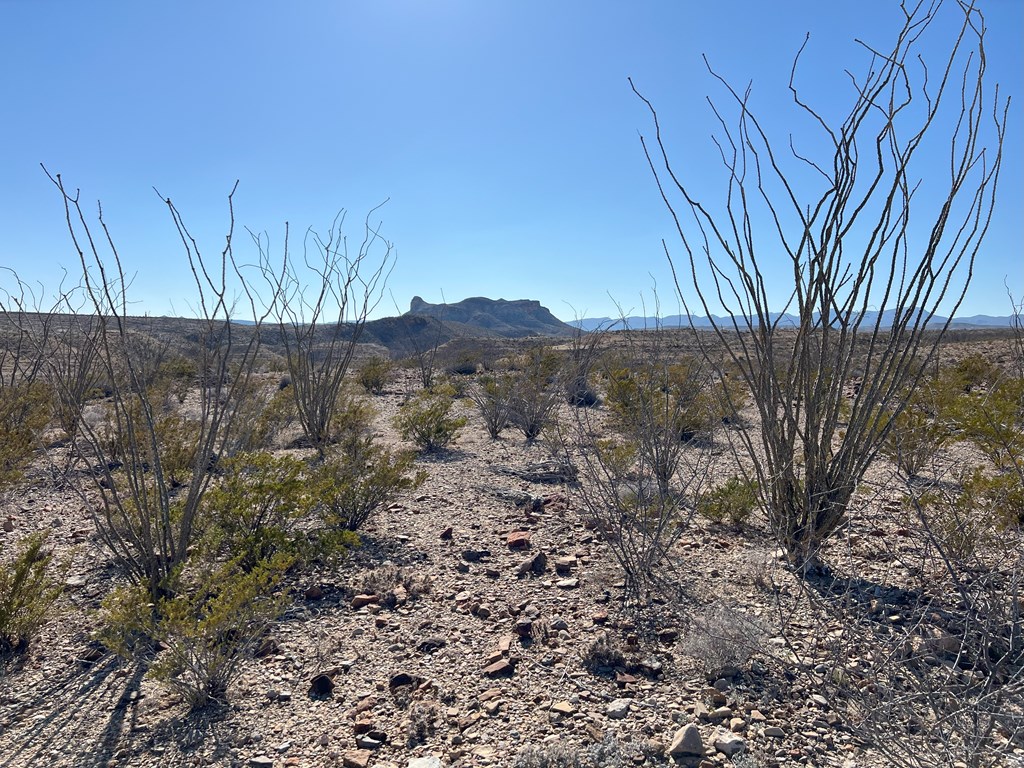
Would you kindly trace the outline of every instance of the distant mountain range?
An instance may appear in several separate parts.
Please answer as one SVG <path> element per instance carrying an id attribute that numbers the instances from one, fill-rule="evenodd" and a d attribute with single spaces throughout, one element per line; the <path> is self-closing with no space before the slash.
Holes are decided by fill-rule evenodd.
<path id="1" fill-rule="evenodd" d="M 706 316 L 670 315 L 661 318 L 653 317 L 632 316 L 624 318 L 587 318 L 571 321 L 570 325 L 588 332 L 601 329 L 606 330 L 669 328 L 691 327 L 702 328 L 711 328 L 713 323 Z M 976 315 L 955 318 L 949 326 L 953 328 L 1002 328 L 1011 327 L 1014 323 L 1014 316 L 1001 316 Z M 795 315 L 774 313 L 769 316 L 772 321 L 779 320 L 780 326 L 796 326 L 799 320 Z M 878 316 L 878 312 L 870 311 L 864 315 L 862 326 L 873 326 Z M 891 310 L 887 310 L 882 313 L 881 327 L 890 327 L 895 313 Z M 711 315 L 715 322 L 725 327 L 731 326 L 731 317 Z M 941 326 L 948 318 L 936 315 L 928 325 L 935 327 Z"/>

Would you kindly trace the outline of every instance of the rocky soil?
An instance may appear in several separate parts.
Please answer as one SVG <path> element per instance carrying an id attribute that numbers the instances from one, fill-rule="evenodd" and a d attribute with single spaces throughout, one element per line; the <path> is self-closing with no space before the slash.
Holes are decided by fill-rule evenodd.
<path id="1" fill-rule="evenodd" d="M 493 442 L 467 405 L 470 423 L 451 451 L 419 460 L 430 476 L 423 485 L 376 515 L 362 533 L 364 545 L 335 569 L 303 574 L 289 585 L 293 602 L 229 691 L 229 705 L 191 715 L 175 696 L 145 676 L 145 668 L 106 653 L 91 641 L 101 600 L 118 577 L 95 537 L 89 514 L 74 493 L 58 484 L 48 459 L 35 465 L 24 488 L 4 502 L 12 531 L 3 534 L 5 547 L 30 531 L 48 527 L 57 549 L 73 557 L 65 595 L 29 652 L 10 662 L 0 682 L 0 766 L 395 766 L 399 768 L 569 765 L 540 759 L 538 747 L 556 744 L 599 765 L 764 765 L 857 766 L 879 762 L 861 743 L 821 685 L 832 664 L 825 639 L 843 627 L 823 625 L 799 580 L 783 568 L 762 519 L 737 529 L 694 519 L 666 566 L 677 591 L 638 605 L 625 605 L 621 572 L 599 533 L 587 527 L 572 485 L 534 482 L 509 473 L 553 458 L 542 441 L 529 445 L 512 429 Z M 914 545 L 891 516 L 855 518 L 832 550 L 879 584 L 897 583 Z M 390 420 L 416 379 L 405 371 L 383 395 L 374 399 L 381 435 L 397 443 Z M 727 435 L 721 435 L 716 462 L 728 464 Z M 885 509 L 886 493 L 876 491 L 870 509 Z"/>

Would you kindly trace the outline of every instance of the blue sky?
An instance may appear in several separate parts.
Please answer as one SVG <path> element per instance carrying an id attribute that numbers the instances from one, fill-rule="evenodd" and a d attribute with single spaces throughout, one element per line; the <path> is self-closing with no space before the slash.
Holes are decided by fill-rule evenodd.
<path id="1" fill-rule="evenodd" d="M 753 80 L 753 106 L 784 147 L 791 130 L 799 141 L 807 126 L 793 114 L 786 85 L 793 56 L 809 31 L 799 82 L 827 115 L 837 115 L 853 95 L 844 68 L 860 69 L 866 60 L 854 37 L 887 46 L 899 23 L 897 4 L 888 0 L 805 0 L 636 3 L 436 0 L 172 3 L 0 0 L 0 266 L 12 267 L 25 279 L 56 286 L 63 267 L 75 267 L 58 195 L 38 165 L 42 163 L 102 208 L 129 271 L 136 274 L 131 294 L 140 313 L 185 314 L 191 293 L 180 244 L 153 187 L 173 199 L 208 255 L 219 253 L 227 221 L 226 196 L 236 179 L 236 255 L 245 262 L 256 255 L 243 227 L 266 232 L 277 249 L 287 220 L 295 239 L 308 227 L 324 230 L 339 209 L 347 209 L 352 239 L 368 209 L 388 198 L 378 217 L 399 258 L 378 315 L 405 311 L 413 294 L 434 302 L 476 296 L 537 299 L 563 319 L 641 310 L 655 286 L 666 313 L 678 309 L 660 239 L 681 255 L 637 137 L 652 132 L 649 114 L 628 87 L 629 75 L 659 110 L 676 167 L 709 195 L 721 186 L 722 172 L 709 137 L 716 126 L 704 96 L 723 96 L 704 68 L 701 54 L 737 86 Z M 988 73 L 1013 100 L 998 205 L 962 314 L 1010 314 L 1004 282 L 1024 294 L 1024 143 L 1022 139 L 1024 1 L 980 0 L 988 21 Z M 922 51 L 929 59 L 952 30 L 950 12 Z"/>

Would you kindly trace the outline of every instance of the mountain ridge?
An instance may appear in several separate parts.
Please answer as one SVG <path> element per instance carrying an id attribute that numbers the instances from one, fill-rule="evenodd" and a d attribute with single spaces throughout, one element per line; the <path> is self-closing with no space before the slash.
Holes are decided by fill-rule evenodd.
<path id="1" fill-rule="evenodd" d="M 487 333 L 508 338 L 534 335 L 559 337 L 572 335 L 577 329 L 558 319 L 538 301 L 527 299 L 510 300 L 481 297 L 470 297 L 454 303 L 430 304 L 417 295 L 410 301 L 410 310 L 402 316 L 427 316 L 435 318 L 445 324 L 453 323 L 481 330 Z"/>
<path id="2" fill-rule="evenodd" d="M 592 317 L 569 321 L 571 327 L 588 332 L 599 330 L 638 330 L 660 328 L 681 328 L 685 327 L 708 328 L 712 327 L 711 319 L 706 316 L 675 314 L 662 317 L 633 315 L 622 318 Z M 1018 315 L 997 316 L 974 315 L 952 319 L 949 327 L 958 329 L 981 328 L 1010 328 L 1016 323 L 1024 324 L 1024 316 Z M 778 321 L 781 327 L 796 327 L 799 323 L 797 316 L 786 313 L 769 313 L 769 320 Z M 861 327 L 874 325 L 879 313 L 875 311 L 867 311 L 864 315 Z M 894 311 L 887 310 L 882 313 L 881 328 L 891 327 Z M 715 322 L 727 327 L 732 324 L 733 316 L 711 315 Z M 928 327 L 939 327 L 947 321 L 947 316 L 935 315 L 929 323 Z M 741 323 L 745 322 L 742 316 L 735 316 Z"/>

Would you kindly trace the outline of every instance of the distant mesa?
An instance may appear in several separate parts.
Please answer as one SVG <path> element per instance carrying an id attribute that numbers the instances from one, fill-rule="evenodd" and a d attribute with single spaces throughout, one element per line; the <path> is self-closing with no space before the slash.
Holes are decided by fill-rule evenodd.
<path id="1" fill-rule="evenodd" d="M 471 297 L 455 303 L 431 304 L 416 295 L 411 301 L 408 315 L 429 316 L 446 324 L 453 324 L 478 330 L 484 334 L 509 338 L 532 336 L 564 337 L 572 335 L 575 331 L 573 327 L 559 320 L 537 301 L 524 299 L 518 300 L 491 299 L 483 297 Z"/>

